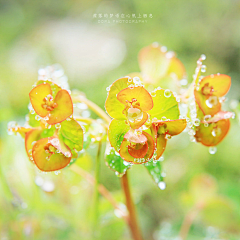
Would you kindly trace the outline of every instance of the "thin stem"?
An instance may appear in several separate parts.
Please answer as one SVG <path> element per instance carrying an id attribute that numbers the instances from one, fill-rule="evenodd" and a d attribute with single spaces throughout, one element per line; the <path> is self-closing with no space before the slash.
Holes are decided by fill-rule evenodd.
<path id="1" fill-rule="evenodd" d="M 93 214 L 94 218 L 93 221 L 94 229 L 96 229 L 99 215 L 99 190 L 98 192 L 99 184 L 100 173 L 101 155 L 101 149 L 102 143 L 100 140 L 99 142 L 97 154 L 96 161 L 95 177 L 94 194 L 94 206 L 93 210 L 94 210 Z"/>
<path id="2" fill-rule="evenodd" d="M 126 199 L 126 205 L 129 213 L 129 217 L 130 223 L 129 225 L 133 239 L 136 240 L 141 240 L 143 239 L 141 235 L 139 226 L 137 220 L 135 208 L 134 203 L 133 203 L 131 194 L 129 184 L 127 172 L 126 172 L 121 179 L 122 186 Z"/>
<path id="3" fill-rule="evenodd" d="M 124 220 L 128 223 L 129 223 L 129 221 L 128 217 L 121 207 L 120 206 L 112 196 L 110 192 L 101 184 L 98 184 L 98 189 L 99 193 L 109 201 L 116 210 L 118 210 Z M 96 184 L 95 183 L 95 180 L 93 176 L 84 170 L 80 167 L 75 164 L 74 164 L 70 166 L 70 169 L 74 172 L 80 175 L 84 178 L 92 185 Z"/>
<path id="4" fill-rule="evenodd" d="M 112 122 L 111 121 L 111 118 L 106 114 L 104 110 L 103 110 L 97 105 L 91 101 L 86 98 L 82 96 L 79 96 L 72 99 L 75 101 L 79 101 L 86 104 L 86 105 L 100 117 L 108 123 Z"/>
<path id="5" fill-rule="evenodd" d="M 199 208 L 195 207 L 186 214 L 181 227 L 179 235 L 181 240 L 185 240 L 187 237 L 191 226 L 193 222 L 200 210 Z"/>

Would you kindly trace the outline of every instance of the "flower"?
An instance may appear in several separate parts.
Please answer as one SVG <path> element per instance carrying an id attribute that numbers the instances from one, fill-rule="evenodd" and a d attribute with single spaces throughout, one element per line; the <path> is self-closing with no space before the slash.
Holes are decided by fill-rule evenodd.
<path id="1" fill-rule="evenodd" d="M 33 108 L 38 115 L 43 118 L 46 118 L 46 122 L 51 125 L 53 125 L 62 122 L 73 114 L 73 105 L 71 97 L 67 90 L 61 89 L 60 87 L 53 83 L 49 81 L 38 81 L 37 86 L 32 89 L 29 94 L 30 100 Z"/>

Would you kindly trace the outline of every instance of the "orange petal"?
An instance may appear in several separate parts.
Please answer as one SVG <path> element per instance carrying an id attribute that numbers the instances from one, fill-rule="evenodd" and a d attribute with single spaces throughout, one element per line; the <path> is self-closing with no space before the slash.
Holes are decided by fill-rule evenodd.
<path id="1" fill-rule="evenodd" d="M 165 150 L 167 142 L 166 138 L 165 140 L 165 135 L 163 134 L 159 134 L 157 137 L 157 147 L 156 145 L 157 150 L 157 154 L 156 159 L 159 159 L 162 155 Z"/>
<path id="2" fill-rule="evenodd" d="M 154 153 L 155 148 L 155 144 L 153 139 L 152 136 L 145 132 L 142 132 L 142 134 L 144 134 L 147 138 L 148 150 L 145 156 L 144 157 L 146 161 L 146 162 L 150 160 L 152 157 Z"/>
<path id="3" fill-rule="evenodd" d="M 197 130 L 195 136 L 196 140 L 206 146 L 215 146 L 221 142 L 224 138 L 228 132 L 230 127 L 230 123 L 229 119 L 224 119 L 214 123 L 210 123 L 207 128 L 206 126 L 205 128 L 204 124 L 200 124 L 200 125 Z"/>
<path id="4" fill-rule="evenodd" d="M 31 158 L 32 156 L 32 152 L 33 144 L 34 142 L 39 140 L 41 136 L 42 130 L 38 129 L 32 129 L 32 130 L 26 133 L 25 136 L 25 147 L 28 157 Z"/>
<path id="5" fill-rule="evenodd" d="M 161 51 L 160 47 L 156 46 L 155 47 L 153 43 L 152 45 L 145 47 L 144 48 L 140 50 L 138 60 L 139 58 L 139 66 L 145 82 L 154 84 L 155 83 L 160 80 L 163 76 L 165 76 L 169 67 L 170 62 L 170 58 L 167 58 L 165 53 Z"/>
<path id="6" fill-rule="evenodd" d="M 108 93 L 108 95 L 107 99 L 105 103 L 105 108 L 108 114 L 113 118 L 117 119 L 122 120 L 126 119 L 125 114 L 124 116 L 123 111 L 125 108 L 125 103 L 123 104 L 119 102 L 116 96 L 121 90 L 127 88 L 128 86 L 128 79 L 129 78 L 125 77 L 117 80 L 111 85 L 110 90 Z"/>
<path id="7" fill-rule="evenodd" d="M 69 164 L 71 160 L 71 155 L 70 156 L 70 157 L 67 157 L 61 153 L 53 153 L 52 155 L 46 152 L 44 148 L 49 142 L 49 138 L 45 138 L 36 142 L 33 147 L 32 151 L 32 155 L 35 163 L 38 168 L 43 171 L 54 171 L 59 170 L 65 167 Z M 69 153 L 71 154 L 71 153 L 70 149 L 68 149 Z M 65 147 L 68 148 L 66 145 Z"/>
<path id="8" fill-rule="evenodd" d="M 124 136 L 124 138 L 131 142 L 136 143 L 143 143 L 147 141 L 147 137 L 145 135 L 141 134 L 139 134 L 139 135 L 134 132 L 134 131 L 131 130 L 127 132 Z"/>
<path id="9" fill-rule="evenodd" d="M 176 119 L 178 120 L 163 121 L 159 121 L 153 122 L 159 125 L 157 126 L 159 127 L 163 125 L 166 124 L 166 131 L 165 131 L 166 133 L 171 135 L 172 136 L 180 134 L 186 127 L 186 119 Z"/>
<path id="10" fill-rule="evenodd" d="M 213 95 L 220 97 L 226 95 L 230 88 L 231 84 L 231 77 L 227 75 L 221 74 L 212 74 L 212 75 L 204 77 L 201 81 L 200 84 L 200 89 L 205 86 L 205 84 L 209 83 L 209 86 L 213 87 L 214 93 L 213 91 Z"/>
<path id="11" fill-rule="evenodd" d="M 35 111 L 38 115 L 42 117 L 46 117 L 48 115 L 48 111 L 42 107 L 43 102 L 44 103 L 43 99 L 48 95 L 51 95 L 52 93 L 50 84 L 46 83 L 44 85 L 44 83 L 37 86 L 30 91 L 29 95 L 31 103 Z"/>
<path id="12" fill-rule="evenodd" d="M 186 73 L 186 72 L 185 68 L 183 64 L 178 58 L 174 57 L 172 58 L 171 59 L 170 64 L 168 70 L 168 74 L 172 74 L 172 73 L 176 74 L 176 75 L 179 80 L 185 77 Z"/>
<path id="13" fill-rule="evenodd" d="M 195 99 L 198 105 L 204 114 L 205 115 L 209 115 L 213 116 L 218 112 L 221 110 L 221 105 L 217 97 L 218 96 L 211 96 L 208 98 L 199 91 L 195 90 L 194 91 Z M 207 104 L 207 100 L 208 102 L 210 98 L 211 98 L 216 98 L 214 102 L 216 102 L 213 104 Z M 209 107 L 210 106 L 212 107 Z"/>
<path id="14" fill-rule="evenodd" d="M 132 102 L 133 99 L 136 99 L 139 104 L 140 102 L 140 107 L 142 111 L 148 111 L 152 109 L 153 105 L 153 101 L 151 96 L 149 92 L 143 87 L 139 86 L 140 87 L 133 87 L 131 88 L 129 87 L 122 90 L 117 94 L 117 98 L 122 104 L 126 105 L 126 101 L 131 102 Z"/>
<path id="15" fill-rule="evenodd" d="M 134 163 L 135 162 L 134 158 L 135 159 L 134 157 L 130 155 L 128 149 L 128 145 L 130 144 L 128 140 L 126 139 L 124 139 L 121 144 L 120 149 L 120 155 L 125 161 Z"/>
<path id="16" fill-rule="evenodd" d="M 146 154 L 148 150 L 148 145 L 146 141 L 145 143 L 141 144 L 143 143 L 137 143 L 135 147 L 130 147 L 132 146 L 128 145 L 128 151 L 131 156 L 135 158 L 143 158 Z"/>
<path id="17" fill-rule="evenodd" d="M 58 104 L 56 108 L 54 108 L 54 110 L 50 112 L 49 118 L 50 119 L 46 122 L 51 125 L 62 122 L 73 114 L 73 105 L 71 97 L 67 90 L 60 90 L 57 94 L 54 100 L 54 102 Z"/>
<path id="18" fill-rule="evenodd" d="M 39 80 L 37 83 L 37 85 L 44 83 L 46 83 L 50 84 L 52 92 L 52 94 L 51 94 L 53 97 L 54 99 L 56 95 L 57 95 L 58 91 L 62 90 L 60 89 L 62 88 L 55 83 L 49 80 Z"/>
<path id="19" fill-rule="evenodd" d="M 132 129 L 137 129 L 141 127 L 148 119 L 148 114 L 145 112 L 143 112 L 143 116 L 141 120 L 139 121 L 129 122 Z"/>
<path id="20" fill-rule="evenodd" d="M 221 111 L 219 112 L 207 121 L 201 121 L 204 123 L 209 123 L 218 122 L 219 120 L 228 119 L 233 117 L 233 112 Z"/>

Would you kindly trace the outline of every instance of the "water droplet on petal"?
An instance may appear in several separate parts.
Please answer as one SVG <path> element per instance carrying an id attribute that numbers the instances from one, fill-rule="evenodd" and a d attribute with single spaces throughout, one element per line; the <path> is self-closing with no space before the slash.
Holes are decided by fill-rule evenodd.
<path id="1" fill-rule="evenodd" d="M 217 151 L 217 149 L 214 145 L 213 147 L 209 147 L 209 153 L 211 154 L 215 154 Z"/>
<path id="2" fill-rule="evenodd" d="M 171 91 L 168 89 L 167 88 L 164 92 L 164 96 L 168 98 L 172 95 Z"/>

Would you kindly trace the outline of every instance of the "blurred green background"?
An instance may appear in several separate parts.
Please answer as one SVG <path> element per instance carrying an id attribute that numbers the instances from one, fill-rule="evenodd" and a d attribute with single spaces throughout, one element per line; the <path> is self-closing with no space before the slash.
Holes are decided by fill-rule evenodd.
<path id="1" fill-rule="evenodd" d="M 84 92 L 88 98 L 103 108 L 107 93 L 106 89 L 114 80 L 131 72 L 139 71 L 137 59 L 138 52 L 141 48 L 154 42 L 158 42 L 176 52 L 178 57 L 185 64 L 190 82 L 199 56 L 203 53 L 207 56 L 207 74 L 220 72 L 232 76 L 232 87 L 228 95 L 227 109 L 231 99 L 239 99 L 240 79 L 240 0 L 194 0 L 190 1 L 168 0 L 139 0 L 93 1 L 60 0 L 46 1 L 5 0 L 0 2 L 0 159 L 0 240 L 32 239 L 37 240 L 50 239 L 93 240 L 91 225 L 93 187 L 83 179 L 66 168 L 59 175 L 51 174 L 43 174 L 37 171 L 28 160 L 24 148 L 24 143 L 20 137 L 8 136 L 7 131 L 7 122 L 14 120 L 24 124 L 24 118 L 28 111 L 28 93 L 37 79 L 39 67 L 58 63 L 62 65 L 69 80 L 70 87 Z M 210 155 L 207 148 L 199 144 L 190 143 L 186 132 L 170 140 L 164 156 L 163 166 L 167 187 L 163 192 L 154 184 L 147 172 L 142 166 L 135 166 L 130 171 L 130 181 L 144 238 L 148 240 L 177 239 L 183 219 L 198 201 L 204 201 L 206 192 L 210 191 L 214 198 L 203 211 L 197 214 L 189 233 L 188 239 L 240 239 L 240 137 L 238 120 L 233 118 L 230 132 L 219 146 L 216 154 Z M 123 220 L 116 217 L 112 207 L 105 199 L 101 198 L 97 239 L 110 240 L 127 240 L 131 238 Z M 152 18 L 148 17 L 146 23 L 98 23 L 98 14 L 152 14 Z M 101 171 L 101 181 L 113 194 L 117 200 L 124 203 L 119 180 L 102 162 Z M 93 145 L 89 152 L 79 164 L 88 171 L 93 173 L 96 149 Z"/>

